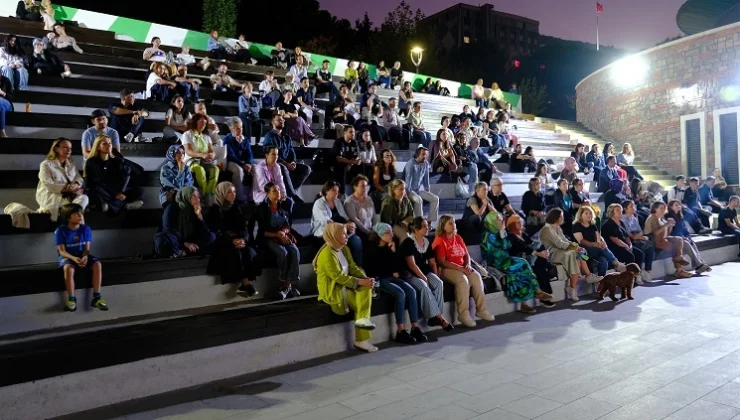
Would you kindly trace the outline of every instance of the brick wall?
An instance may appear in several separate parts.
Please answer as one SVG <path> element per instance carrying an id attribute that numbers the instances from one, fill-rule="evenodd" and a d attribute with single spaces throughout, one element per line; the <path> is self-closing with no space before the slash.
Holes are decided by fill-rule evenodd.
<path id="1" fill-rule="evenodd" d="M 649 69 L 644 80 L 636 85 L 629 87 L 618 86 L 614 81 L 613 67 L 608 66 L 583 79 L 576 88 L 577 104 L 577 119 L 609 141 L 614 141 L 618 150 L 625 141 L 631 143 L 638 155 L 674 175 L 682 172 L 680 116 L 706 111 L 706 166 L 710 172 L 715 167 L 714 154 L 713 110 L 740 105 L 740 94 L 733 98 L 720 98 L 720 89 L 733 87 L 740 93 L 740 24 L 733 24 L 722 28 L 689 37 L 642 52 L 637 55 L 648 63 Z M 681 87 L 697 85 L 697 96 L 691 95 L 688 102 L 683 102 L 677 94 Z"/>

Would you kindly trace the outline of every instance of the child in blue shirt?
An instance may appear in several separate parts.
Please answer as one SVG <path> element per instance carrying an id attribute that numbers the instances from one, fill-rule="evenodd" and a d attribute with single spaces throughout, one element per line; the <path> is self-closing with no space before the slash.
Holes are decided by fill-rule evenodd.
<path id="1" fill-rule="evenodd" d="M 62 206 L 60 216 L 61 225 L 55 230 L 55 242 L 59 256 L 59 266 L 63 269 L 65 284 L 68 297 L 64 310 L 74 312 L 77 308 L 74 276 L 77 269 L 90 269 L 92 274 L 93 296 L 91 307 L 104 311 L 108 310 L 107 304 L 101 297 L 100 291 L 102 280 L 102 266 L 99 260 L 90 254 L 92 235 L 90 227 L 84 224 L 83 208 L 79 204 L 69 203 Z"/>

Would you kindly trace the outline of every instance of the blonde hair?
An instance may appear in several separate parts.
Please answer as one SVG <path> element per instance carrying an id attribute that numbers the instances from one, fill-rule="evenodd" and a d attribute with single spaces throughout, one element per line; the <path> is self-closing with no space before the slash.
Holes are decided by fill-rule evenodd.
<path id="1" fill-rule="evenodd" d="M 576 213 L 574 222 L 577 223 L 581 223 L 583 213 L 587 211 L 592 213 L 592 219 L 589 225 L 594 225 L 595 223 L 595 214 L 593 210 L 590 206 L 585 205 L 581 205 Z"/>
<path id="2" fill-rule="evenodd" d="M 68 139 L 61 137 L 54 141 L 47 155 L 46 156 L 46 160 L 54 160 L 58 159 L 58 155 L 55 149 L 63 142 L 67 142 L 70 143 L 70 147 L 72 147 L 71 141 Z M 67 160 L 72 163 L 71 157 Z"/>
<path id="3" fill-rule="evenodd" d="M 88 159 L 90 159 L 95 157 L 99 157 L 99 147 L 102 142 L 106 139 L 111 140 L 110 136 L 104 135 L 98 135 L 95 139 L 91 148 L 91 150 L 87 158 Z"/>
<path id="4" fill-rule="evenodd" d="M 454 221 L 454 216 L 450 214 L 445 214 L 441 216 L 440 217 L 438 223 L 437 229 L 434 236 L 438 237 L 442 236 L 446 234 L 445 231 L 446 225 L 451 221 L 455 222 Z"/>
<path id="5" fill-rule="evenodd" d="M 606 215 L 608 219 L 611 219 L 613 216 L 616 208 L 619 207 L 623 209 L 624 210 L 621 205 L 617 203 L 612 203 L 614 204 L 609 205 L 606 210 Z"/>
<path id="6" fill-rule="evenodd" d="M 631 156 L 633 154 L 633 150 L 631 144 L 629 143 L 624 143 L 623 147 L 622 152 Z M 629 153 L 627 153 L 627 150 L 629 150 Z"/>
<path id="7" fill-rule="evenodd" d="M 495 89 L 493 90 L 499 89 L 499 86 L 497 82 L 493 82 L 491 86 L 491 89 Z"/>
<path id="8" fill-rule="evenodd" d="M 405 183 L 402 179 L 396 178 L 388 184 L 388 193 L 390 197 L 395 199 L 393 192 L 396 189 L 400 186 L 404 186 L 405 188 Z"/>

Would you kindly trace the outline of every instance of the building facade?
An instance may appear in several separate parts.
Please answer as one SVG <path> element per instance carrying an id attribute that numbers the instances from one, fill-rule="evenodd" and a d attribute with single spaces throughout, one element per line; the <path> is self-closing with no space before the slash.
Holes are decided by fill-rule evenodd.
<path id="1" fill-rule="evenodd" d="M 539 22 L 528 18 L 494 10 L 494 6 L 490 4 L 475 6 L 459 3 L 425 18 L 418 24 L 424 28 L 433 29 L 442 47 L 448 51 L 469 44 L 492 42 L 498 45 L 499 51 L 503 51 L 515 56 L 530 55 L 538 45 L 539 37 Z"/>

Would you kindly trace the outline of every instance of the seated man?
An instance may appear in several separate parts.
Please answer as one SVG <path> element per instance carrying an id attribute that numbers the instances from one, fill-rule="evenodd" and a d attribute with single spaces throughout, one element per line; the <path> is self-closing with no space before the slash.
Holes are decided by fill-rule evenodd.
<path id="1" fill-rule="evenodd" d="M 303 201 L 298 195 L 296 190 L 306 181 L 311 172 L 311 167 L 297 162 L 296 154 L 290 137 L 284 130 L 285 121 L 281 115 L 274 115 L 271 122 L 272 128 L 265 136 L 263 146 L 266 150 L 268 146 L 275 146 L 278 150 L 278 161 L 285 184 L 287 196 L 296 202 L 303 203 Z"/>
<path id="2" fill-rule="evenodd" d="M 123 138 L 127 142 L 151 142 L 151 140 L 141 135 L 141 131 L 146 117 L 149 115 L 147 110 L 143 108 L 140 104 L 136 103 L 134 92 L 128 89 L 124 89 L 120 91 L 120 101 L 113 103 L 109 106 L 109 112 L 111 115 L 111 127 L 120 133 L 126 133 Z"/>
<path id="3" fill-rule="evenodd" d="M 596 191 L 603 193 L 609 190 L 610 182 L 615 179 L 619 179 L 619 177 L 616 168 L 616 157 L 612 155 L 608 157 L 606 163 L 606 167 L 602 170 L 600 172 L 598 180 L 598 190 Z"/>
<path id="4" fill-rule="evenodd" d="M 728 201 L 728 205 L 721 210 L 719 214 L 718 229 L 725 235 L 734 235 L 740 238 L 740 222 L 738 222 L 737 209 L 740 204 L 740 197 L 736 196 L 731 196 Z"/>
<path id="5" fill-rule="evenodd" d="M 715 176 L 708 176 L 705 181 L 704 185 L 701 186 L 698 190 L 700 202 L 705 208 L 710 206 L 712 213 L 719 213 L 723 206 L 720 202 L 716 200 L 713 191 L 716 181 Z"/>
<path id="6" fill-rule="evenodd" d="M 299 89 L 301 80 L 308 77 L 307 68 L 304 64 L 304 57 L 301 55 L 296 57 L 296 63 L 292 66 L 290 68 L 288 72 L 292 77 L 293 82 L 296 90 Z"/>
<path id="7" fill-rule="evenodd" d="M 315 90 L 316 88 L 315 94 L 320 94 L 329 93 L 329 102 L 333 103 L 339 92 L 336 86 L 333 82 L 331 71 L 329 69 L 330 61 L 325 59 L 322 63 L 322 67 L 316 71 L 314 82 Z"/>
<path id="8" fill-rule="evenodd" d="M 514 209 L 507 196 L 503 191 L 504 184 L 502 179 L 498 177 L 491 178 L 490 185 L 491 189 L 488 193 L 488 198 L 496 210 L 498 212 L 508 217 L 517 214 L 523 217 L 523 213 Z"/>
<path id="9" fill-rule="evenodd" d="M 355 130 L 353 126 L 349 126 L 344 129 L 343 137 L 339 139 L 335 140 L 332 150 L 335 161 L 332 165 L 335 177 L 340 183 L 340 194 L 345 194 L 348 186 L 348 180 L 352 179 L 362 171 L 362 162 L 359 156 L 359 149 L 357 141 L 355 139 Z"/>
<path id="10" fill-rule="evenodd" d="M 108 119 L 105 111 L 101 109 L 96 109 L 90 116 L 93 126 L 87 129 L 83 132 L 81 140 L 83 153 L 83 159 L 86 160 L 91 151 L 92 146 L 96 137 L 103 135 L 108 136 L 111 140 L 113 150 L 114 148 L 119 154 L 121 149 L 119 134 L 115 129 L 108 127 Z"/>
<path id="11" fill-rule="evenodd" d="M 428 150 L 421 145 L 416 151 L 413 158 L 409 160 L 404 169 L 404 180 L 406 184 L 407 191 L 407 195 L 413 204 L 415 217 L 423 216 L 423 201 L 427 201 L 430 205 L 429 215 L 427 219 L 430 223 L 438 220 L 439 197 L 431 193 L 429 174 L 431 166 L 427 160 Z"/>
<path id="12" fill-rule="evenodd" d="M 395 97 L 391 97 L 388 102 L 388 106 L 383 111 L 382 124 L 388 133 L 389 141 L 399 144 L 403 142 L 402 137 L 404 134 L 404 130 L 401 125 L 398 113 L 397 104 L 397 100 Z M 408 137 L 408 132 L 406 129 L 405 134 Z"/>
<path id="13" fill-rule="evenodd" d="M 280 68 L 287 69 L 289 58 L 289 51 L 283 47 L 282 42 L 276 42 L 275 49 L 271 51 L 270 55 L 272 60 L 272 66 Z"/>
<path id="14" fill-rule="evenodd" d="M 682 203 L 682 212 L 684 216 L 684 220 L 690 225 L 694 232 L 703 234 L 707 233 L 711 233 L 711 229 L 704 225 L 702 223 L 697 214 L 684 203 L 684 197 L 686 189 L 685 186 L 685 178 L 682 174 L 675 178 L 676 184 L 667 190 L 667 199 L 666 204 L 673 200 L 676 200 Z"/>
<path id="15" fill-rule="evenodd" d="M 24 58 L 26 68 L 29 72 L 31 76 L 34 74 L 52 75 L 66 77 L 71 75 L 71 68 L 54 54 L 49 51 L 44 49 L 44 42 L 40 39 L 36 38 L 33 42 L 34 52 Z"/>
<path id="16" fill-rule="evenodd" d="M 198 103 L 200 98 L 199 95 L 201 79 L 188 77 L 188 70 L 186 65 L 181 65 L 177 67 L 177 74 L 174 75 L 174 80 L 177 84 L 175 91 L 188 103 Z"/>
<path id="17" fill-rule="evenodd" d="M 370 85 L 367 90 L 363 95 L 360 103 L 362 108 L 368 107 L 370 98 L 372 98 L 372 105 L 368 108 L 371 108 L 380 104 L 380 100 L 377 94 L 376 95 L 377 87 L 374 85 Z"/>
<path id="18" fill-rule="evenodd" d="M 217 60 L 226 60 L 228 53 L 226 49 L 219 41 L 219 35 L 217 29 L 212 29 L 207 44 L 207 49 L 209 53 L 210 58 Z"/>
<path id="19" fill-rule="evenodd" d="M 227 74 L 228 68 L 227 64 L 220 64 L 217 73 L 210 76 L 210 81 L 212 82 L 214 90 L 222 92 L 233 91 L 233 92 L 242 91 L 243 85 L 237 81 Z"/>
<path id="20" fill-rule="evenodd" d="M 431 134 L 426 131 L 421 113 L 421 103 L 416 101 L 413 105 L 413 111 L 408 116 L 407 120 L 410 126 L 410 129 L 413 133 L 413 138 L 414 142 L 422 144 L 426 149 L 431 141 Z"/>
<path id="21" fill-rule="evenodd" d="M 699 179 L 693 176 L 689 181 L 689 188 L 684 191 L 683 199 L 683 203 L 699 217 L 703 226 L 711 226 L 709 218 L 712 213 L 710 208 L 702 206 L 700 199 L 699 186 Z"/>
<path id="22" fill-rule="evenodd" d="M 252 84 L 249 82 L 244 82 L 242 95 L 238 98 L 239 116 L 243 123 L 244 133 L 245 137 L 250 140 L 254 135 L 257 144 L 261 137 L 263 122 L 259 117 L 261 106 L 261 100 L 252 94 L 253 90 Z"/>
<path id="23" fill-rule="evenodd" d="M 403 83 L 403 70 L 401 69 L 401 65 L 400 61 L 396 61 L 390 71 L 391 83 L 389 88 L 394 90 L 394 87 Z"/>
<path id="24" fill-rule="evenodd" d="M 313 90 L 310 86 L 308 77 L 303 77 L 300 81 L 300 87 L 296 93 L 295 98 L 300 107 L 299 110 L 299 115 L 310 125 L 312 122 L 312 118 L 316 108 L 314 100 Z"/>
<path id="25" fill-rule="evenodd" d="M 251 195 L 245 192 L 245 186 L 251 186 L 253 181 L 252 179 L 253 155 L 251 148 L 251 138 L 243 135 L 244 131 L 242 121 L 239 117 L 230 117 L 226 119 L 226 123 L 229 128 L 230 133 L 223 138 L 223 143 L 227 151 L 227 170 L 232 173 L 232 183 L 236 190 L 236 196 L 239 201 L 246 202 Z"/>

